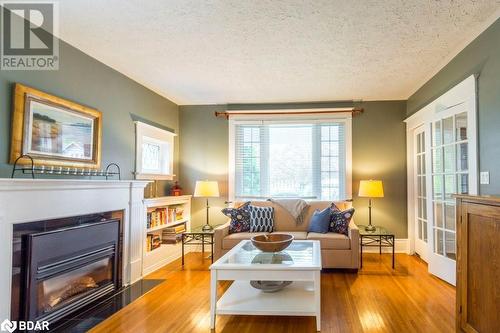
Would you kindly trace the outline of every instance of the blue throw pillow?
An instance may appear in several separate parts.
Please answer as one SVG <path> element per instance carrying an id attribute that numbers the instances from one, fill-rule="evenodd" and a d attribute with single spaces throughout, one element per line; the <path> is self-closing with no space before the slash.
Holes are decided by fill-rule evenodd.
<path id="1" fill-rule="evenodd" d="M 320 212 L 317 208 L 313 214 L 309 225 L 308 232 L 325 233 L 327 233 L 329 229 L 330 221 L 331 210 L 330 207 L 328 207 L 321 211 Z"/>

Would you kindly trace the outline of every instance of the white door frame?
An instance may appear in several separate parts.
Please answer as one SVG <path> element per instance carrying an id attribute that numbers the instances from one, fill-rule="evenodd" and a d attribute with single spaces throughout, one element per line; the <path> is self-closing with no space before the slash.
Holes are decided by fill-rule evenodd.
<path id="1" fill-rule="evenodd" d="M 422 125 L 425 129 L 426 149 L 427 199 L 428 235 L 428 259 L 432 260 L 434 252 L 434 235 L 433 231 L 434 219 L 432 204 L 432 181 L 431 136 L 431 125 L 433 120 L 443 118 L 450 114 L 454 114 L 458 104 L 464 104 L 464 109 L 467 110 L 469 127 L 468 151 L 469 157 L 469 194 L 477 194 L 479 189 L 478 174 L 477 104 L 476 93 L 476 78 L 473 74 L 405 120 L 407 131 L 407 182 L 408 194 L 407 198 L 409 253 L 415 254 L 415 211 L 414 207 L 415 201 L 415 190 L 414 175 L 415 171 L 414 158 L 414 131 Z M 454 285 L 455 281 L 455 260 L 442 260 L 443 265 L 429 264 L 429 272 Z"/>
<path id="2" fill-rule="evenodd" d="M 408 244 L 408 251 L 410 255 L 415 254 L 415 218 L 416 220 L 414 205 L 416 200 L 415 195 L 415 189 L 414 176 L 416 168 L 414 164 L 415 147 L 414 138 L 414 132 L 423 126 L 425 126 L 426 146 L 427 145 L 429 132 L 428 127 L 428 123 L 426 121 L 432 113 L 430 108 L 425 107 L 405 120 L 407 132 L 406 138 L 407 144 L 407 212 Z M 427 210 L 427 215 L 429 219 L 429 210 Z M 425 170 L 429 170 L 427 164 Z M 430 177 L 426 177 L 427 181 Z M 428 191 L 430 189 L 426 186 Z"/>
<path id="3" fill-rule="evenodd" d="M 428 245 L 426 241 L 419 239 L 418 234 L 418 230 L 415 229 L 418 225 L 417 221 L 419 216 L 417 212 L 418 204 L 416 204 L 418 197 L 418 178 L 417 173 L 418 169 L 418 164 L 413 170 L 413 191 L 412 196 L 414 200 L 412 204 L 413 204 L 413 217 L 414 215 L 413 223 L 414 237 L 412 238 L 413 246 L 413 251 L 419 255 L 425 262 L 428 262 L 427 255 L 428 257 Z M 412 130 L 412 135 L 414 136 L 410 139 L 413 141 L 413 165 L 414 167 L 417 156 L 418 151 L 414 151 L 418 144 L 415 141 L 418 134 L 422 134 L 424 136 L 424 140 L 425 146 L 421 149 L 423 149 L 423 153 L 421 156 L 425 157 L 424 161 L 425 165 L 425 169 L 427 172 L 427 161 L 429 158 L 429 153 L 427 150 L 428 131 L 426 129 L 424 124 Z M 426 189 L 428 184 L 427 173 L 425 171 L 425 175 Z M 428 205 L 422 208 L 426 210 L 426 218 L 428 215 Z M 426 202 L 430 199 L 427 196 L 427 190 L 424 195 Z M 428 234 L 428 230 L 424 231 Z M 417 193 L 417 196 L 414 194 Z"/>

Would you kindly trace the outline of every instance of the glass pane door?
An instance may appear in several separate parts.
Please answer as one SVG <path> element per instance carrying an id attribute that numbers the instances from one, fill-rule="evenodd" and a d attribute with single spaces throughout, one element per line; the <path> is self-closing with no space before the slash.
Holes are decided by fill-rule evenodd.
<path id="1" fill-rule="evenodd" d="M 408 177 L 408 188 L 415 188 L 409 192 L 408 209 L 408 232 L 410 236 L 410 249 L 419 254 L 424 253 L 429 273 L 453 285 L 456 285 L 456 258 L 457 260 L 455 194 L 477 195 L 478 191 L 477 100 L 476 76 L 470 76 L 428 104 L 406 120 L 408 132 L 407 138 L 414 141 L 408 145 L 407 158 L 412 177 Z"/>
<path id="2" fill-rule="evenodd" d="M 424 126 L 415 130 L 414 135 L 414 193 L 413 197 L 415 198 L 414 206 L 415 226 L 415 251 L 423 260 L 427 261 L 427 230 L 428 226 L 427 215 L 427 207 L 426 164 L 426 144 Z"/>
<path id="3" fill-rule="evenodd" d="M 455 201 L 452 196 L 455 193 L 469 193 L 468 174 L 469 170 L 468 165 L 468 146 L 467 113 L 463 112 L 433 122 L 432 127 L 432 201 L 434 217 L 434 223 L 432 227 L 433 237 L 434 241 L 433 248 L 434 253 L 456 261 L 456 233 L 455 210 Z"/>

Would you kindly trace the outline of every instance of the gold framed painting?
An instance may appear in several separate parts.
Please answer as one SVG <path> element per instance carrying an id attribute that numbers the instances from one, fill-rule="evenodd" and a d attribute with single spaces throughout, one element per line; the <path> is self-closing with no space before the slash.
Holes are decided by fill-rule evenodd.
<path id="1" fill-rule="evenodd" d="M 100 111 L 49 94 L 21 84 L 16 84 L 14 90 L 13 116 L 12 121 L 10 163 L 14 163 L 21 155 L 28 155 L 32 157 L 36 165 L 71 167 L 96 169 L 100 167 L 101 157 L 101 144 L 102 116 Z M 23 158 L 18 161 L 18 164 L 31 164 L 29 159 Z"/>

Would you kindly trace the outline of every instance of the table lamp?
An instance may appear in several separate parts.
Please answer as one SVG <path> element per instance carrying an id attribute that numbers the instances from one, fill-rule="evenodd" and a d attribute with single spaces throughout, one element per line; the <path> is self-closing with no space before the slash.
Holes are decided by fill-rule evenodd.
<path id="1" fill-rule="evenodd" d="M 194 195 L 194 197 L 199 197 L 206 198 L 206 223 L 201 230 L 206 231 L 210 231 L 213 229 L 209 222 L 209 203 L 208 198 L 213 197 L 219 197 L 219 190 L 217 181 L 210 181 L 206 180 L 204 181 L 196 181 Z"/>
<path id="2" fill-rule="evenodd" d="M 371 224 L 371 209 L 372 208 L 371 203 L 372 198 L 379 198 L 384 197 L 383 185 L 381 180 L 361 180 L 360 183 L 358 195 L 360 197 L 365 197 L 369 198 L 369 225 L 364 229 L 367 231 L 373 231 L 377 228 Z"/>

